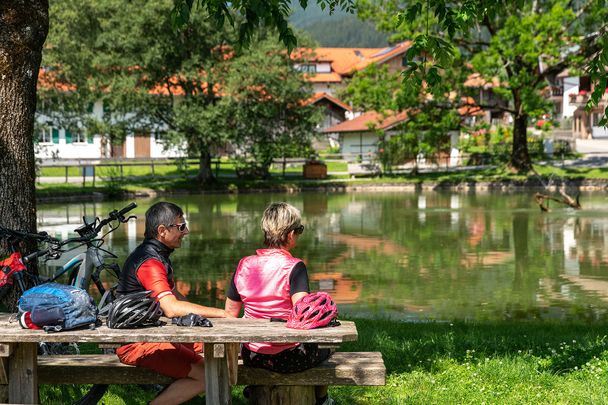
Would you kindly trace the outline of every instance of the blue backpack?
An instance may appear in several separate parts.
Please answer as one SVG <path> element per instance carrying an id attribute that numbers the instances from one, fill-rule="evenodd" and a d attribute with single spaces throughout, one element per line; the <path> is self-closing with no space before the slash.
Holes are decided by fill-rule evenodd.
<path id="1" fill-rule="evenodd" d="M 47 320 L 44 330 L 50 332 L 73 329 L 86 326 L 91 328 L 95 328 L 97 321 L 98 309 L 93 300 L 85 290 L 73 286 L 56 283 L 46 283 L 34 287 L 24 292 L 20 298 L 18 304 L 20 314 L 27 312 L 40 314 L 46 312 L 49 314 L 63 313 L 63 320 L 58 317 L 54 320 Z"/>

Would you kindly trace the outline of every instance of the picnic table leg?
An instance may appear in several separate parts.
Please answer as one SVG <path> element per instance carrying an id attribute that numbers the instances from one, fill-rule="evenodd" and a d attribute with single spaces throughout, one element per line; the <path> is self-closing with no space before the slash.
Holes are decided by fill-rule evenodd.
<path id="1" fill-rule="evenodd" d="M 231 405 L 231 387 L 229 367 L 228 368 L 229 358 L 234 357 L 230 354 L 233 349 L 226 349 L 231 344 L 207 343 L 204 346 L 205 369 L 206 389 L 206 405 Z"/>
<path id="2" fill-rule="evenodd" d="M 39 400 L 38 395 L 37 360 L 37 343 L 19 343 L 15 348 L 12 354 L 9 358 L 9 379 L 8 383 L 9 399 L 9 403 L 33 404 L 37 404 Z"/>

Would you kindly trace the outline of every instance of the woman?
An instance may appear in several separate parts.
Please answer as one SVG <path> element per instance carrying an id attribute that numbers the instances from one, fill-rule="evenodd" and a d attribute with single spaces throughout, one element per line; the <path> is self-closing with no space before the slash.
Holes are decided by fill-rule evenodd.
<path id="1" fill-rule="evenodd" d="M 290 252 L 296 245 L 299 237 L 304 231 L 299 211 L 295 207 L 283 202 L 270 204 L 264 211 L 261 225 L 264 235 L 265 249 L 256 250 L 256 255 L 245 257 L 241 259 L 233 276 L 227 295 L 225 310 L 228 316 L 238 316 L 242 307 L 244 308 L 244 318 L 267 319 L 274 318 L 287 319 L 295 303 L 310 292 L 306 267 L 301 259 L 293 257 Z M 277 372 L 289 373 L 302 371 L 314 367 L 329 357 L 332 352 L 328 349 L 319 349 L 318 345 L 307 343 L 246 343 L 242 345 L 241 355 L 246 366 L 264 368 Z M 317 404 L 327 405 L 334 403 L 327 395 L 327 386 L 316 389 Z"/>

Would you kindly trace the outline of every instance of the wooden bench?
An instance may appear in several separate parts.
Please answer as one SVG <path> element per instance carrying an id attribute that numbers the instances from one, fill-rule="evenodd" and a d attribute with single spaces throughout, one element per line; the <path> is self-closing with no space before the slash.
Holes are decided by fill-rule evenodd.
<path id="1" fill-rule="evenodd" d="M 46 359 L 41 356 L 39 364 L 37 350 L 39 342 L 55 343 L 81 343 L 122 344 L 132 342 L 170 342 L 187 343 L 204 342 L 206 403 L 210 405 L 230 405 L 232 401 L 232 386 L 238 382 L 245 384 L 252 382 L 263 383 L 256 377 L 265 375 L 258 369 L 251 372 L 257 380 L 248 381 L 244 378 L 248 372 L 244 371 L 242 377 L 238 376 L 239 369 L 237 356 L 239 344 L 243 342 L 266 342 L 279 343 L 292 342 L 317 343 L 321 345 L 335 345 L 358 339 L 354 322 L 344 320 L 338 327 L 301 330 L 286 328 L 284 324 L 256 319 L 213 319 L 213 328 L 185 328 L 170 324 L 160 327 L 137 329 L 110 329 L 103 325 L 95 329 L 71 330 L 48 334 L 39 330 L 21 329 L 17 323 L 11 321 L 10 314 L 0 314 L 0 347 L 8 349 L 0 352 L 0 383 L 2 387 L 0 402 L 4 400 L 4 390 L 8 392 L 8 402 L 29 404 L 38 403 L 38 381 L 50 381 L 45 377 L 39 380 L 39 372 L 44 369 Z M 90 363 L 89 355 L 80 355 L 84 360 L 63 358 L 64 366 L 74 363 L 84 365 L 78 374 L 79 382 L 88 377 L 90 383 L 104 383 L 97 368 L 102 361 Z M 123 373 L 119 380 L 134 383 L 133 373 L 143 372 L 134 368 L 120 365 L 113 373 Z M 332 380 L 321 377 L 314 380 L 312 376 L 310 382 L 303 380 L 297 381 L 307 393 L 314 392 L 314 386 L 323 378 L 322 384 L 330 384 Z M 281 393 L 282 387 L 295 387 L 288 385 L 277 385 L 282 375 L 265 377 L 275 385 L 262 387 L 270 387 L 273 395 L 275 389 Z M 356 359 L 352 375 L 360 377 L 365 375 L 367 364 Z M 309 404 L 313 401 L 294 401 L 305 397 L 299 394 L 284 403 Z M 337 377 L 342 375 L 336 363 L 335 372 Z M 113 356 L 105 362 L 117 364 Z M 283 384 L 293 384 L 293 381 L 283 380 Z M 69 383 L 77 383 L 76 378 Z"/>
<path id="2" fill-rule="evenodd" d="M 332 357 L 315 368 L 298 373 L 282 374 L 262 369 L 246 367 L 239 360 L 237 385 L 254 385 L 253 403 L 268 402 L 259 398 L 274 398 L 281 397 L 285 403 L 296 404 L 314 403 L 314 385 L 342 385 L 377 386 L 385 384 L 385 368 L 381 354 L 377 352 L 335 352 Z M 125 365 L 119 362 L 117 356 L 112 354 L 91 355 L 38 356 L 38 379 L 40 384 L 170 384 L 172 379 L 147 369 Z"/>
<path id="3" fill-rule="evenodd" d="M 375 163 L 348 163 L 347 168 L 348 174 L 353 178 L 357 176 L 377 176 L 381 174 L 381 169 L 379 165 Z"/>

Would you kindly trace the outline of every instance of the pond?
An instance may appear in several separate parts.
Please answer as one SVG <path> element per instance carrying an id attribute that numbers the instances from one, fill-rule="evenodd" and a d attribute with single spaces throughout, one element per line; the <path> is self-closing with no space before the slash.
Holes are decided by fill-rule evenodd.
<path id="1" fill-rule="evenodd" d="M 173 256 L 178 289 L 192 300 L 207 305 L 222 306 L 229 280 L 240 258 L 254 253 L 263 240 L 259 224 L 264 207 L 271 201 L 287 201 L 300 209 L 306 229 L 293 253 L 307 263 L 312 290 L 327 290 L 338 303 L 341 314 L 419 321 L 432 320 L 495 320 L 518 319 L 603 320 L 608 319 L 608 202 L 604 194 L 587 194 L 580 197 L 584 210 L 578 211 L 553 205 L 548 213 L 541 213 L 530 192 L 516 194 L 388 193 L 309 193 L 296 194 L 259 194 L 182 196 L 169 199 L 184 208 L 191 232 Z M 73 231 L 81 222 L 83 216 L 104 216 L 114 208 L 120 208 L 130 201 L 116 202 L 39 205 L 38 228 L 60 237 L 74 236 Z M 104 246 L 118 255 L 120 265 L 143 238 L 145 209 L 158 200 L 136 200 L 139 206 L 134 211 L 138 218 L 109 235 Z"/>

